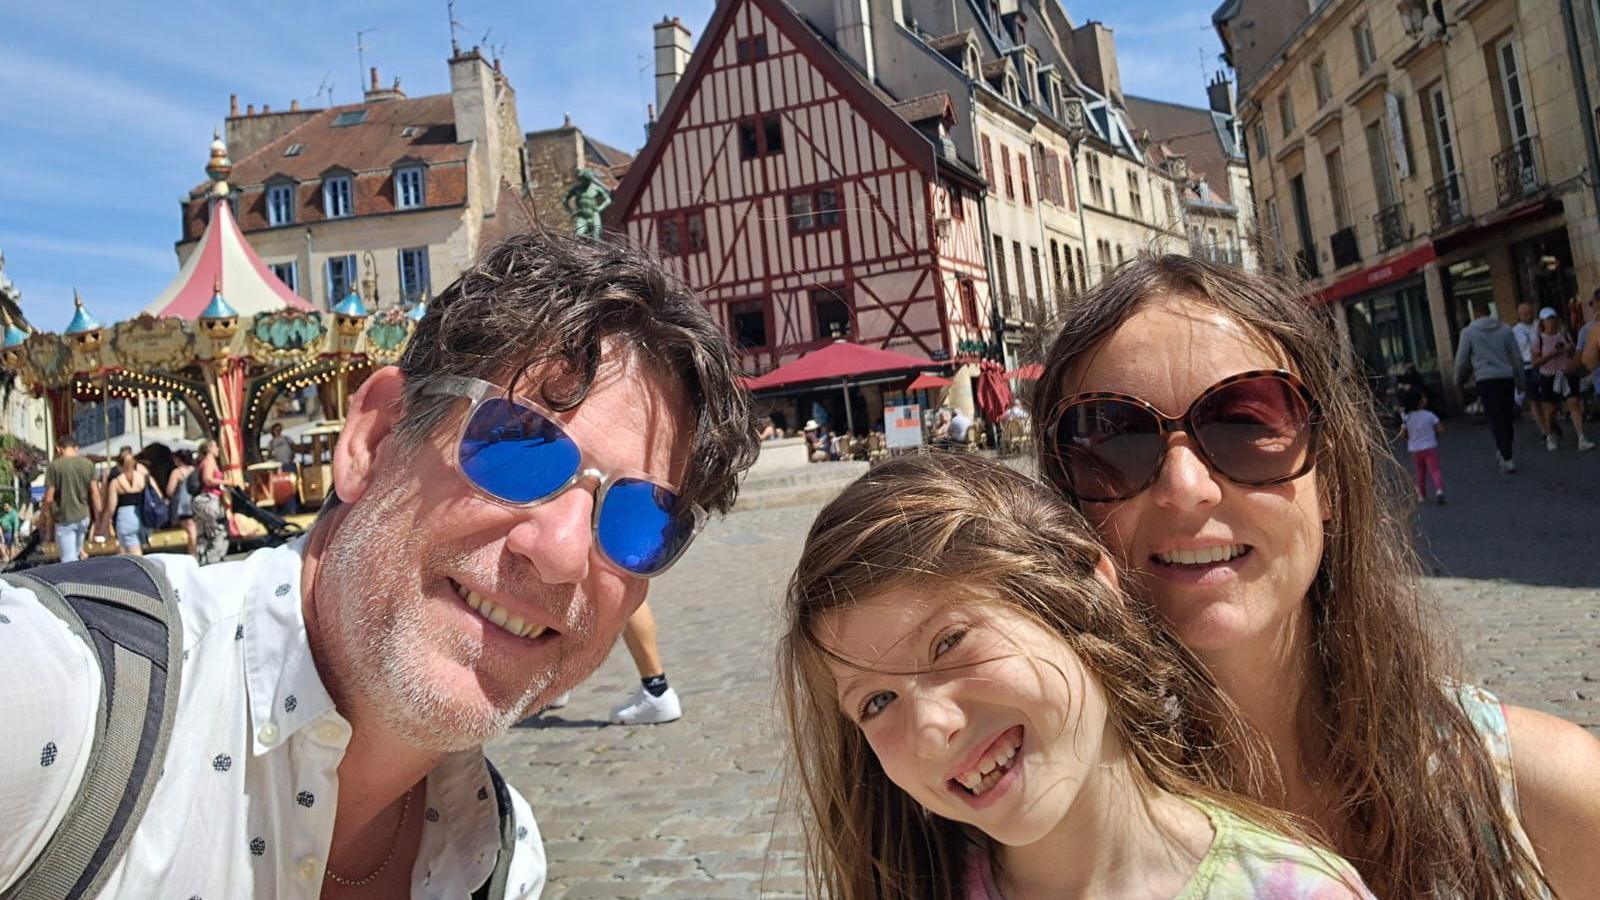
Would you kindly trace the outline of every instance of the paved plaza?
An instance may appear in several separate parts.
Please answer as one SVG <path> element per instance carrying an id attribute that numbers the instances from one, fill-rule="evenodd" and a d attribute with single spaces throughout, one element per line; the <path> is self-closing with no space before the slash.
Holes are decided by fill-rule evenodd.
<path id="1" fill-rule="evenodd" d="M 770 665 L 783 587 L 819 503 L 741 511 L 711 525 L 687 557 L 652 592 L 669 677 L 684 701 L 685 719 L 674 724 L 629 729 L 604 724 L 608 709 L 639 684 L 630 659 L 620 646 L 564 709 L 530 721 L 490 747 L 490 756 L 533 805 L 546 841 L 552 898 L 800 896 L 799 846 L 780 808 L 783 763 Z M 1554 713 L 1600 732 L 1600 453 L 1547 452 L 1526 423 L 1519 425 L 1518 475 L 1497 474 L 1487 431 L 1471 421 L 1452 420 L 1442 450 L 1449 505 L 1421 508 L 1418 527 L 1433 588 L 1451 625 L 1460 632 L 1470 675 L 1509 701 Z"/>

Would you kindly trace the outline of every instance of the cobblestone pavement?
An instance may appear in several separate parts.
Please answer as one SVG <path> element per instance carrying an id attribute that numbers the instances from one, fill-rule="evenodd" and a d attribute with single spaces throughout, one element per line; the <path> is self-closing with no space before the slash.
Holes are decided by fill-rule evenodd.
<path id="1" fill-rule="evenodd" d="M 734 898 L 799 896 L 798 843 L 778 811 L 782 761 L 770 664 L 782 589 L 818 503 L 807 505 L 739 512 L 710 526 L 692 552 L 651 592 L 668 673 L 686 708 L 680 723 L 629 729 L 604 724 L 608 710 L 639 684 L 630 659 L 620 646 L 564 709 L 529 721 L 490 747 L 490 755 L 533 805 L 547 845 L 550 898 L 690 897 Z M 1546 452 L 1527 425 L 1521 428 L 1516 476 L 1496 474 L 1488 432 L 1472 422 L 1451 421 L 1442 452 L 1449 504 L 1419 509 L 1419 539 L 1434 577 L 1429 582 L 1463 641 L 1472 677 L 1511 702 L 1548 710 L 1600 733 L 1600 546 L 1600 453 Z"/>

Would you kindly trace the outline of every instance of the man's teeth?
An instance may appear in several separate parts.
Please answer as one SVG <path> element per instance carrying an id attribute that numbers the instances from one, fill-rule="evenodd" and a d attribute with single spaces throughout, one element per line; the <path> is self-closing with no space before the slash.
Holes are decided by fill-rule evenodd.
<path id="1" fill-rule="evenodd" d="M 1163 554 L 1156 554 L 1156 559 L 1166 564 L 1187 565 L 1197 565 L 1212 564 L 1227 561 L 1242 555 L 1248 550 L 1248 546 L 1242 544 L 1212 546 L 1199 550 L 1178 550 Z"/>
<path id="2" fill-rule="evenodd" d="M 991 751 L 972 769 L 963 774 L 956 780 L 974 795 L 980 795 L 993 786 L 1008 769 L 1011 762 L 1020 748 L 1020 736 Z"/>
<path id="3" fill-rule="evenodd" d="M 482 617 L 494 625 L 511 634 L 520 638 L 536 638 L 546 631 L 545 627 L 526 622 L 522 617 L 510 613 L 473 591 L 467 590 L 465 594 L 465 602 Z"/>

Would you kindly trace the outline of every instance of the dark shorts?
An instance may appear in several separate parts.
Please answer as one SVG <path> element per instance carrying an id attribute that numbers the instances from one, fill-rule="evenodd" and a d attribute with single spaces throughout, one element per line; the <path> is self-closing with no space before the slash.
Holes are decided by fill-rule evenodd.
<path id="1" fill-rule="evenodd" d="M 1577 395 L 1572 378 L 1556 375 L 1546 375 L 1541 373 L 1537 377 L 1536 399 L 1548 402 L 1559 402 Z M 1559 379 L 1560 391 L 1557 386 Z"/>

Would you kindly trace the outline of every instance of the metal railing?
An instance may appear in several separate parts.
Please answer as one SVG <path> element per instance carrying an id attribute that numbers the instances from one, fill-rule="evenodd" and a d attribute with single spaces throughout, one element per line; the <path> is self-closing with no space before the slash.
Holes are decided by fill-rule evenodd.
<path id="1" fill-rule="evenodd" d="M 1342 268 L 1360 261 L 1360 256 L 1355 226 L 1348 226 L 1330 236 L 1329 242 L 1335 269 Z"/>
<path id="2" fill-rule="evenodd" d="M 1303 279 L 1313 279 L 1319 277 L 1320 270 L 1315 252 L 1302 249 L 1294 254 L 1294 266 L 1299 277 Z"/>
<path id="3" fill-rule="evenodd" d="M 1408 239 L 1403 203 L 1395 203 L 1382 209 L 1373 219 L 1380 253 L 1395 248 Z"/>
<path id="4" fill-rule="evenodd" d="M 1223 265 L 1241 266 L 1243 262 L 1243 255 L 1240 248 L 1226 244 L 1205 242 L 1191 245 L 1190 252 L 1191 257 Z"/>
<path id="5" fill-rule="evenodd" d="M 1495 175 L 1498 200 L 1501 206 L 1515 202 L 1536 192 L 1544 186 L 1541 161 L 1541 149 L 1539 139 L 1533 135 L 1516 141 L 1509 147 L 1492 157 L 1492 165 Z"/>
<path id="6" fill-rule="evenodd" d="M 1466 220 L 1465 196 L 1465 188 L 1460 175 L 1453 173 L 1426 190 L 1426 201 L 1429 209 L 1431 230 L 1438 232 Z"/>

